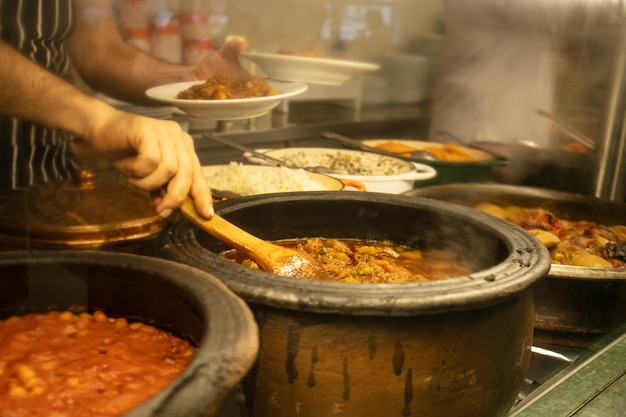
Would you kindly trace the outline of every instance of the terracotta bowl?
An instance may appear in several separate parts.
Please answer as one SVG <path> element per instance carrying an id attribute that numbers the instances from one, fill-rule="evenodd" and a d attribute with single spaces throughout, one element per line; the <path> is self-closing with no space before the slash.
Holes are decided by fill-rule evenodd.
<path id="1" fill-rule="evenodd" d="M 461 254 L 469 253 L 471 274 L 438 281 L 404 284 L 354 284 L 283 277 L 230 263 L 216 255 L 228 247 L 183 219 L 166 227 L 159 237 L 161 256 L 210 271 L 250 304 L 260 329 L 260 353 L 255 367 L 243 381 L 249 415 L 253 417 L 317 417 L 337 414 L 350 417 L 427 416 L 504 416 L 513 404 L 523 382 L 530 359 L 533 323 L 533 287 L 549 270 L 549 254 L 537 240 L 517 227 L 481 213 L 443 202 L 377 193 L 316 192 L 246 197 L 217 204 L 217 211 L 228 220 L 267 240 L 304 237 L 366 238 L 385 239 L 423 249 L 442 249 Z"/>
<path id="2" fill-rule="evenodd" d="M 101 308 L 110 317 L 125 317 L 132 321 L 141 321 L 163 329 L 194 344 L 198 350 L 188 367 L 166 389 L 124 416 L 129 417 L 167 416 L 176 417 L 228 415 L 224 410 L 237 406 L 235 399 L 240 388 L 239 383 L 252 366 L 258 351 L 258 329 L 249 308 L 224 285 L 208 273 L 180 264 L 161 259 L 136 255 L 98 251 L 47 251 L 41 252 L 0 252 L 0 320 L 11 316 L 51 310 L 81 309 L 90 312 Z"/>

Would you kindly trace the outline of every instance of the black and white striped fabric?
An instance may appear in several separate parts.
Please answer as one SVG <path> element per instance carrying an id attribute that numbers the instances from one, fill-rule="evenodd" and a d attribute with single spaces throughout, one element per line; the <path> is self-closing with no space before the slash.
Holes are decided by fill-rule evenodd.
<path id="1" fill-rule="evenodd" d="M 73 0 L 0 0 L 0 38 L 4 41 L 41 66 L 64 78 L 69 78 L 70 64 L 64 43 L 71 35 L 74 29 L 75 11 Z M 34 184 L 62 178 L 68 178 L 74 166 L 70 148 L 70 136 L 66 132 L 48 129 L 34 124 L 0 114 L 0 193 Z"/>

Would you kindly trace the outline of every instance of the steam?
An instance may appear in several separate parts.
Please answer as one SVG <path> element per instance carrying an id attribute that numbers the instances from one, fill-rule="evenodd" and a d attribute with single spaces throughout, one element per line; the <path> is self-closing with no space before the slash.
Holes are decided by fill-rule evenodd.
<path id="1" fill-rule="evenodd" d="M 448 131 L 465 142 L 486 141 L 513 143 L 520 139 L 531 140 L 541 147 L 550 146 L 552 122 L 536 114 L 539 108 L 554 113 L 558 106 L 556 84 L 564 71 L 571 71 L 576 63 L 568 62 L 563 48 L 568 37 L 586 30 L 593 31 L 616 23 L 619 7 L 619 0 L 513 0 L 509 1 L 483 0 L 452 0 L 447 3 L 446 26 L 446 41 L 438 87 L 434 97 L 430 139 L 437 140 L 438 131 Z M 608 76 L 608 65 L 599 65 L 600 78 Z"/>

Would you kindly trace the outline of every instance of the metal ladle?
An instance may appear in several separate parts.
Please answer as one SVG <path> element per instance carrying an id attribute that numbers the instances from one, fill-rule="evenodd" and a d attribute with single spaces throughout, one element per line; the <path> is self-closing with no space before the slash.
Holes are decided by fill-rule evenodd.
<path id="1" fill-rule="evenodd" d="M 571 138 L 587 147 L 591 149 L 595 149 L 595 143 L 593 140 L 576 128 L 560 118 L 559 118 L 545 110 L 541 109 L 537 109 L 537 113 L 542 116 L 548 118 L 566 134 Z"/>
<path id="2" fill-rule="evenodd" d="M 411 152 L 408 158 L 396 153 L 386 151 L 375 147 L 369 146 L 357 140 L 332 132 L 325 131 L 320 134 L 324 137 L 337 140 L 352 147 L 355 147 L 362 150 L 383 155 L 397 158 L 410 159 L 435 160 L 441 160 L 436 155 L 424 150 L 418 150 Z"/>
<path id="3" fill-rule="evenodd" d="M 295 169 L 301 168 L 308 171 L 325 174 L 332 172 L 329 168 L 321 166 L 309 167 L 299 167 L 293 166 L 284 161 L 265 154 L 254 149 L 227 139 L 209 134 L 203 134 L 203 137 L 250 154 L 263 160 L 272 166 L 280 166 Z"/>
<path id="4" fill-rule="evenodd" d="M 289 277 L 310 278 L 324 280 L 330 280 L 329 276 L 317 261 L 305 252 L 271 243 L 257 237 L 234 225 L 218 215 L 214 215 L 211 219 L 206 219 L 200 216 L 197 212 L 192 198 L 188 196 L 180 207 L 181 213 L 189 220 L 197 226 L 231 247 L 236 249 L 256 262 L 262 270 L 279 275 Z"/>

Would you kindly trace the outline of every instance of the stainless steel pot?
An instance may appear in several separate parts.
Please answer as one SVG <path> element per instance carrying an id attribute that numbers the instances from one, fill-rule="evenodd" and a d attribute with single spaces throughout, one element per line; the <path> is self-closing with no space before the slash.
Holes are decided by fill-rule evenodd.
<path id="1" fill-rule="evenodd" d="M 152 257 L 100 251 L 59 251 L 11 252 L 0 253 L 0 320 L 16 315 L 57 310 L 87 311 L 102 310 L 110 317 L 122 317 L 151 324 L 168 331 L 194 344 L 198 349 L 192 361 L 179 377 L 161 392 L 129 413 L 124 417 L 153 417 L 232 416 L 232 413 L 221 414 L 227 409 L 238 405 L 230 398 L 236 398 L 238 384 L 254 362 L 258 349 L 258 329 L 248 307 L 212 275 L 188 266 Z"/>
<path id="2" fill-rule="evenodd" d="M 443 202 L 377 193 L 316 192 L 276 194 L 234 199 L 215 205 L 219 214 L 265 240 L 308 237 L 365 238 L 387 240 L 421 249 L 443 249 L 469 257 L 470 275 L 423 283 L 397 284 L 353 284 L 282 277 L 231 263 L 216 255 L 228 248 L 184 219 L 165 227 L 159 238 L 161 256 L 212 272 L 250 304 L 262 332 L 258 363 L 243 381 L 250 417 L 315 417 L 339 412 L 346 417 L 385 417 L 397 415 L 461 416 L 504 416 L 512 405 L 524 379 L 528 365 L 532 343 L 533 311 L 532 287 L 549 271 L 549 253 L 537 240 L 508 223 L 481 213 Z"/>
<path id="3" fill-rule="evenodd" d="M 626 269 L 590 268 L 554 264 L 551 268 L 547 279 L 535 288 L 536 318 L 535 340 L 544 343 L 570 346 L 583 347 L 604 335 L 626 320 Z M 500 205 L 519 205 L 525 207 L 544 207 L 560 217 L 572 220 L 584 220 L 593 221 L 606 225 L 626 224 L 626 204 L 577 194 L 532 187 L 494 184 L 449 184 L 417 189 L 407 193 L 411 196 L 425 197 L 471 207 L 480 202 L 489 202 Z"/>
<path id="4" fill-rule="evenodd" d="M 524 142 L 514 143 L 487 142 L 483 141 L 469 143 L 473 147 L 495 154 L 507 159 L 510 164 L 506 167 L 496 167 L 492 170 L 490 178 L 494 182 L 506 184 L 545 188 L 574 193 L 589 194 L 593 191 L 594 186 L 593 181 L 597 157 L 595 152 L 591 150 L 584 153 L 569 151 L 558 147 L 546 148 L 525 145 Z M 468 181 L 455 181 L 459 183 Z"/>

